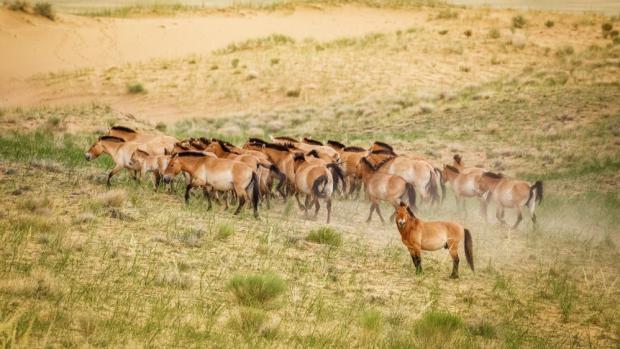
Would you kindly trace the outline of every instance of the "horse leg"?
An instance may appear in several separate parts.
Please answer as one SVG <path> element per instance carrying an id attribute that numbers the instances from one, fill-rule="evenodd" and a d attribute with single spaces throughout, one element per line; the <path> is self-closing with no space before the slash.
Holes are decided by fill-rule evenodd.
<path id="1" fill-rule="evenodd" d="M 205 185 L 205 187 L 203 187 L 203 197 L 207 200 L 208 204 L 207 211 L 211 210 L 212 208 L 212 204 L 209 192 L 208 190 Z"/>
<path id="2" fill-rule="evenodd" d="M 297 202 L 300 209 L 306 209 L 307 203 L 306 201 L 306 205 L 302 205 L 302 204 L 299 198 L 299 192 L 296 192 L 294 196 L 295 196 Z"/>
<path id="3" fill-rule="evenodd" d="M 453 267 L 452 272 L 450 276 L 450 278 L 454 279 L 459 278 L 458 270 L 459 264 L 458 247 L 458 243 L 451 243 L 449 248 L 449 252 L 452 258 L 453 262 Z"/>
<path id="4" fill-rule="evenodd" d="M 107 186 L 110 187 L 111 185 L 111 178 L 120 171 L 123 167 L 117 165 L 112 169 L 108 175 L 107 180 Z"/>
<path id="5" fill-rule="evenodd" d="M 154 177 L 155 192 L 156 190 L 157 192 L 160 185 L 162 177 L 158 171 L 154 171 L 153 173 Z"/>
<path id="6" fill-rule="evenodd" d="M 314 201 L 315 205 L 315 210 L 314 217 L 315 219 L 318 215 L 318 212 L 320 208 L 320 205 L 318 197 L 317 199 L 316 197 Z"/>
<path id="7" fill-rule="evenodd" d="M 520 222 L 521 222 L 522 218 L 522 210 L 520 206 L 518 206 L 516 207 L 518 214 L 517 219 L 515 223 L 512 227 L 512 229 L 516 229 Z"/>
<path id="8" fill-rule="evenodd" d="M 237 215 L 240 211 L 241 209 L 244 205 L 246 200 L 244 195 L 239 195 L 238 198 L 239 203 L 237 208 L 234 214 L 235 215 Z"/>
<path id="9" fill-rule="evenodd" d="M 416 272 L 416 274 L 420 274 L 422 273 L 421 256 L 421 251 L 418 247 L 418 249 L 414 248 L 412 252 L 410 249 L 410 253 Z"/>
<path id="10" fill-rule="evenodd" d="M 187 184 L 185 193 L 184 197 L 186 205 L 187 204 L 189 203 L 190 193 L 190 189 L 191 191 L 192 186 L 191 184 Z"/>
<path id="11" fill-rule="evenodd" d="M 378 202 L 376 205 L 375 203 L 376 207 L 376 210 L 381 220 L 382 224 L 386 223 L 385 222 L 384 217 L 383 219 L 382 215 L 380 211 L 380 207 Z"/>
<path id="12" fill-rule="evenodd" d="M 485 200 L 481 199 L 480 202 L 480 213 L 483 218 L 484 218 L 485 222 L 488 222 L 487 215 L 487 204 Z"/>
<path id="13" fill-rule="evenodd" d="M 503 219 L 503 207 L 502 207 L 498 204 L 497 208 L 496 209 L 496 217 L 500 224 L 505 225 L 505 221 Z"/>
<path id="14" fill-rule="evenodd" d="M 367 220 L 366 221 L 368 224 L 371 220 L 371 219 L 373 212 L 375 208 L 375 203 L 371 203 L 370 210 L 370 212 Z"/>
<path id="15" fill-rule="evenodd" d="M 331 198 L 327 198 L 326 200 L 327 216 L 327 224 L 331 223 L 330 222 L 331 214 L 332 203 Z"/>

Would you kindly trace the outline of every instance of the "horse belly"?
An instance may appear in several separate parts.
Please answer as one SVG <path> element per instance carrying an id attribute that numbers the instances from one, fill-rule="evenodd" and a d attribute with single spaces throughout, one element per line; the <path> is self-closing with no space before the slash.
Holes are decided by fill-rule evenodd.
<path id="1" fill-rule="evenodd" d="M 233 177 L 230 171 L 214 173 L 207 173 L 207 182 L 215 189 L 221 191 L 227 191 L 233 189 Z"/>
<path id="2" fill-rule="evenodd" d="M 439 234 L 435 234 L 432 236 L 424 236 L 422 240 L 422 249 L 424 250 L 431 251 L 435 251 L 441 249 L 445 247 L 447 243 L 447 235 L 443 233 Z"/>
<path id="3" fill-rule="evenodd" d="M 462 196 L 470 197 L 477 196 L 478 194 L 476 190 L 474 181 L 472 180 L 466 180 L 459 183 L 459 191 Z"/>

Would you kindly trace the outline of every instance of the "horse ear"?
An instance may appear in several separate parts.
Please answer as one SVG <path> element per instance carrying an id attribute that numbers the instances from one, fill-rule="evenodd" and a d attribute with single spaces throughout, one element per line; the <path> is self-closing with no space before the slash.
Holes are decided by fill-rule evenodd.
<path id="1" fill-rule="evenodd" d="M 407 207 L 406 203 L 405 203 L 401 201 L 400 203 L 400 207 Z"/>

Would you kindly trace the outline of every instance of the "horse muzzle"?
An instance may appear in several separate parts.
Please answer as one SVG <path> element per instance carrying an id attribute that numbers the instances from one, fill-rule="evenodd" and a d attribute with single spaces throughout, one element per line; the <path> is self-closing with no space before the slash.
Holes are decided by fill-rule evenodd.
<path id="1" fill-rule="evenodd" d="M 88 161 L 92 160 L 93 158 L 92 154 L 88 153 L 85 153 L 85 159 Z"/>
<path id="2" fill-rule="evenodd" d="M 163 179 L 164 183 L 168 184 L 172 182 L 172 176 L 170 175 L 164 175 Z"/>

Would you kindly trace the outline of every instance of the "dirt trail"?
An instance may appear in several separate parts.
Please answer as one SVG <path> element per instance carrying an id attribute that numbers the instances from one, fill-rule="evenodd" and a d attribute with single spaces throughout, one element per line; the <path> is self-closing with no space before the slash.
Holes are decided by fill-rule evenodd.
<path id="1" fill-rule="evenodd" d="M 325 10 L 305 9 L 292 12 L 225 14 L 215 14 L 204 16 L 161 18 L 118 19 L 110 18 L 92 18 L 64 15 L 57 21 L 53 22 L 37 17 L 0 9 L 0 46 L 3 52 L 0 67 L 0 81 L 11 78 L 22 78 L 40 73 L 90 67 L 96 68 L 157 58 L 176 58 L 194 54 L 204 54 L 233 42 L 279 33 L 298 39 L 310 37 L 320 40 L 327 40 L 339 37 L 361 35 L 369 32 L 397 30 L 412 24 L 416 19 L 413 12 L 349 7 Z"/>

